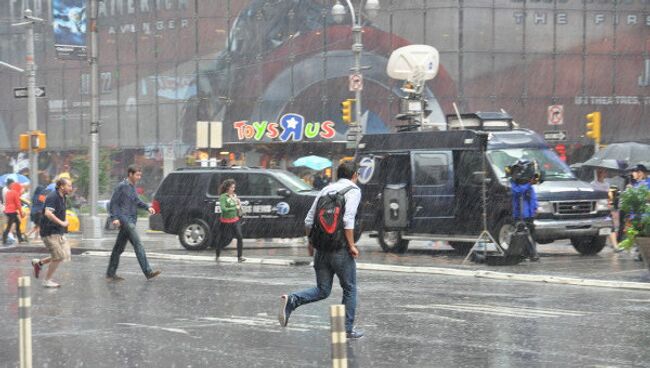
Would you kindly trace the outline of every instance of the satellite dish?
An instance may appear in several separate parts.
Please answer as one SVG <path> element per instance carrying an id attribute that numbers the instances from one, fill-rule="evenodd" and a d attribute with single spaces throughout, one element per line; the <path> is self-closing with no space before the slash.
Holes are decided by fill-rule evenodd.
<path id="1" fill-rule="evenodd" d="M 393 79 L 410 81 L 423 80 L 431 80 L 436 76 L 439 68 L 439 53 L 434 47 L 427 45 L 409 45 L 398 49 L 392 52 L 387 65 L 387 74 Z"/>

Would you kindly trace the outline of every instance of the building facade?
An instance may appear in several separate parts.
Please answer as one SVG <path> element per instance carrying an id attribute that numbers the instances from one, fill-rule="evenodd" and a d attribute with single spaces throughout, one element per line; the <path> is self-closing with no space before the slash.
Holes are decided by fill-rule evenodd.
<path id="1" fill-rule="evenodd" d="M 341 122 L 339 102 L 354 96 L 348 89 L 348 77 L 353 61 L 350 16 L 341 25 L 334 22 L 330 13 L 334 0 L 99 0 L 100 119 L 100 142 L 103 148 L 119 152 L 123 161 L 141 160 L 162 167 L 165 157 L 180 160 L 195 150 L 197 121 L 222 121 L 224 148 L 216 151 L 235 152 L 249 164 L 268 165 L 274 161 L 286 163 L 303 154 L 344 155 L 347 126 Z M 440 73 L 427 87 L 433 123 L 442 123 L 445 115 L 453 112 L 454 101 L 464 112 L 506 109 L 520 125 L 538 131 L 564 130 L 573 144 L 590 144 L 584 136 L 585 114 L 600 110 L 603 118 L 603 143 L 632 140 L 650 143 L 650 0 L 380 0 L 381 11 L 374 20 L 363 15 L 364 77 L 362 109 L 368 112 L 368 132 L 390 132 L 400 124 L 392 118 L 398 113 L 401 83 L 386 76 L 386 63 L 392 50 L 410 44 L 428 44 L 440 51 Z M 37 84 L 46 87 L 47 97 L 38 99 L 38 126 L 48 134 L 48 153 L 80 152 L 88 146 L 90 81 L 87 62 L 56 60 L 51 24 L 36 25 Z M 26 101 L 13 98 L 12 88 L 26 85 L 24 76 L 9 70 L 0 70 L 0 147 L 6 159 L 16 159 L 17 136 L 27 130 Z M 0 60 L 22 66 L 25 48 L 24 30 L 9 24 L 21 19 L 23 10 L 30 7 L 36 16 L 51 19 L 50 0 L 10 0 L 0 2 Z M 562 105 L 562 117 L 552 121 L 548 110 L 551 105 Z"/>

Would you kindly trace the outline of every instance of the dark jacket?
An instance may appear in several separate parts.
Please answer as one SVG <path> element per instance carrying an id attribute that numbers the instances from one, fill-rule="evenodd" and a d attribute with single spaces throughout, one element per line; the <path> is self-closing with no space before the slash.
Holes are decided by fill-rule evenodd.
<path id="1" fill-rule="evenodd" d="M 118 219 L 123 223 L 128 223 L 135 224 L 137 220 L 137 208 L 149 209 L 149 205 L 140 200 L 133 185 L 126 178 L 116 187 L 109 203 L 108 210 L 112 220 Z"/>

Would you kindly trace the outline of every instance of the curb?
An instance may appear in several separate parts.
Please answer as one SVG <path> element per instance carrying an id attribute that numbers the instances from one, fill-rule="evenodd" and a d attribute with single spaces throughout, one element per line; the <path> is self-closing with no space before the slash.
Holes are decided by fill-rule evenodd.
<path id="1" fill-rule="evenodd" d="M 423 274 L 429 274 L 464 277 L 482 278 L 487 279 L 542 283 L 548 284 L 621 289 L 650 291 L 650 283 L 585 279 L 547 275 L 531 275 L 479 270 L 466 270 L 450 268 L 387 265 L 366 263 L 357 263 L 357 270 Z M 245 264 L 253 264 L 283 266 L 303 266 L 311 264 L 311 260 L 296 260 L 272 258 L 246 258 Z M 153 252 L 147 254 L 148 258 L 169 260 L 216 262 L 213 256 L 173 255 Z M 86 251 L 81 255 L 88 256 L 110 257 L 110 251 Z M 219 258 L 219 263 L 238 263 L 236 257 L 224 257 Z M 122 256 L 135 258 L 135 253 L 126 251 Z"/>
<path id="2" fill-rule="evenodd" d="M 246 257 L 245 264 L 255 264 L 281 266 L 301 266 L 310 264 L 307 261 L 269 258 L 252 258 Z M 153 259 L 171 260 L 192 261 L 215 262 L 215 258 L 211 256 L 175 255 L 152 252 L 147 252 L 147 257 Z M 81 254 L 84 256 L 89 256 L 110 257 L 112 251 L 87 251 Z M 235 257 L 230 257 L 224 256 L 219 258 L 219 263 L 238 263 L 238 259 Z M 121 256 L 125 257 L 136 258 L 135 253 L 131 252 L 124 252 Z"/>
<path id="3" fill-rule="evenodd" d="M 357 270 L 382 271 L 409 273 L 432 274 L 481 278 L 497 280 L 504 280 L 530 282 L 565 285 L 595 287 L 637 290 L 645 290 L 650 291 L 650 283 L 588 279 L 584 279 L 546 275 L 530 275 L 490 271 L 480 270 L 464 270 L 449 268 L 423 267 L 411 266 L 396 266 L 376 264 L 361 263 L 357 263 Z"/>

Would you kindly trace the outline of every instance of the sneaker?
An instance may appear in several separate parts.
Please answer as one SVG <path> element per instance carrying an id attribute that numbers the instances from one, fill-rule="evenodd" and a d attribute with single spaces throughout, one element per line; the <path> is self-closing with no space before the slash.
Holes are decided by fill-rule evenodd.
<path id="1" fill-rule="evenodd" d="M 51 280 L 44 280 L 42 284 L 44 288 L 59 288 L 60 286 L 61 285 Z"/>
<path id="2" fill-rule="evenodd" d="M 157 271 L 153 271 L 146 275 L 147 280 L 149 280 L 158 276 L 161 272 L 160 270 L 155 270 Z"/>
<path id="3" fill-rule="evenodd" d="M 124 281 L 125 279 L 119 276 L 115 275 L 113 276 L 107 276 L 106 279 L 109 282 L 117 282 Z"/>
<path id="4" fill-rule="evenodd" d="M 540 261 L 540 257 L 538 256 L 534 256 L 529 258 L 530 262 L 538 262 Z"/>
<path id="5" fill-rule="evenodd" d="M 278 319 L 281 327 L 286 327 L 288 324 L 289 317 L 291 313 L 291 311 L 289 303 L 289 296 L 285 294 L 281 296 L 280 310 L 279 311 Z"/>
<path id="6" fill-rule="evenodd" d="M 364 332 L 362 330 L 354 329 L 350 332 L 348 332 L 347 331 L 346 336 L 348 339 L 356 339 L 360 338 L 364 336 Z"/>
<path id="7" fill-rule="evenodd" d="M 239 257 L 238 260 L 239 263 L 245 262 L 246 260 L 247 259 L 243 257 Z"/>
<path id="8" fill-rule="evenodd" d="M 33 270 L 34 276 L 37 280 L 39 277 L 39 276 L 42 266 L 39 259 L 32 259 L 31 263 L 33 267 Z"/>

